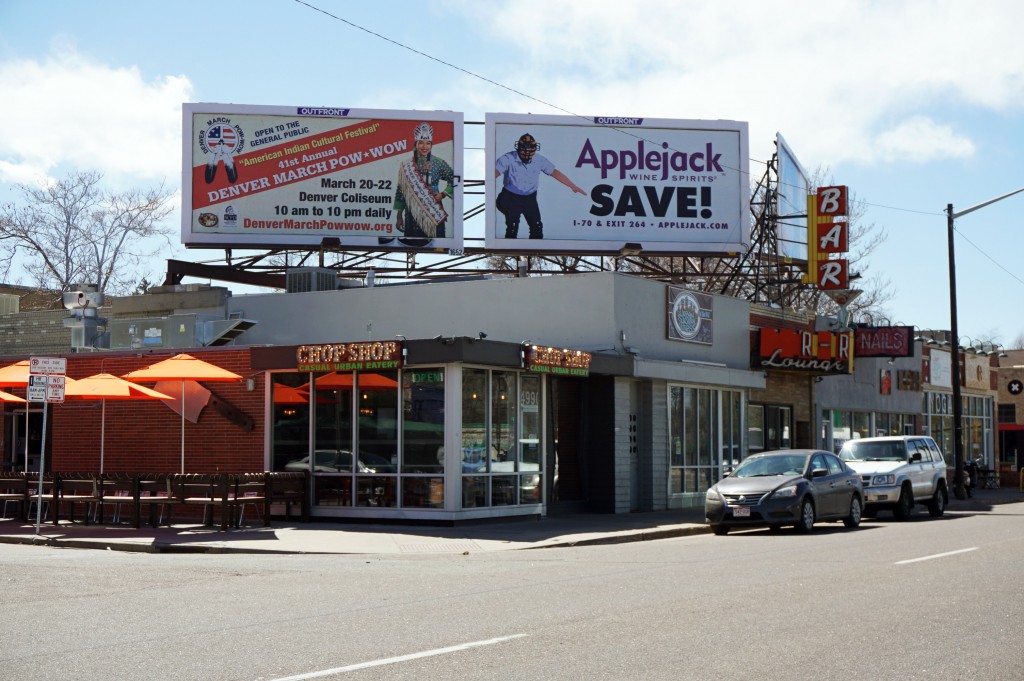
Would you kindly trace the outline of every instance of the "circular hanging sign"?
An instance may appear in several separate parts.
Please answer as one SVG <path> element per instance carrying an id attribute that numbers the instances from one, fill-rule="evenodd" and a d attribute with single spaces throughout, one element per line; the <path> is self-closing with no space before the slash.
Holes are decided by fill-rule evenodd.
<path id="1" fill-rule="evenodd" d="M 1015 379 L 1008 382 L 1007 389 L 1011 395 L 1020 395 L 1024 390 L 1024 384 L 1021 380 Z"/>

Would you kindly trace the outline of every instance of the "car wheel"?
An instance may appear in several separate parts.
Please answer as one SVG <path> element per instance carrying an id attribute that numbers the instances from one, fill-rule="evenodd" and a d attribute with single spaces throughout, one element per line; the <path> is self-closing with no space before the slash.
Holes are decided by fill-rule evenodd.
<path id="1" fill-rule="evenodd" d="M 912 513 L 914 504 L 912 491 L 908 483 L 901 488 L 900 496 L 893 510 L 895 518 L 899 520 L 905 520 L 909 519 Z"/>
<path id="2" fill-rule="evenodd" d="M 795 526 L 796 530 L 801 533 L 807 533 L 812 530 L 815 520 L 815 511 L 813 503 L 810 499 L 804 499 L 801 505 L 800 512 L 800 516 L 799 520 Z"/>
<path id="3" fill-rule="evenodd" d="M 933 497 L 928 503 L 928 510 L 931 517 L 939 517 L 943 515 L 945 511 L 947 490 L 945 485 L 940 482 Z"/>
<path id="4" fill-rule="evenodd" d="M 850 513 L 843 521 L 846 528 L 854 528 L 858 527 L 861 521 L 862 513 L 861 501 L 858 496 L 854 495 L 851 500 Z"/>
<path id="5" fill-rule="evenodd" d="M 725 525 L 713 525 L 712 528 L 713 533 L 718 536 L 722 536 L 727 535 L 729 531 L 729 527 Z"/>

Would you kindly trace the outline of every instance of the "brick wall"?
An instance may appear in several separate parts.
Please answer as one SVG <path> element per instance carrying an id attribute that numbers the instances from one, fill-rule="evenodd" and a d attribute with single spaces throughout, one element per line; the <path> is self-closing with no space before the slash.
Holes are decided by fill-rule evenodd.
<path id="1" fill-rule="evenodd" d="M 68 312 L 62 308 L 58 310 L 27 312 L 0 316 L 0 356 L 18 356 L 63 354 L 68 353 L 71 347 L 71 331 L 63 326 L 63 319 L 68 317 Z"/>
<path id="2" fill-rule="evenodd" d="M 214 395 L 251 418 L 255 427 L 248 433 L 209 405 L 202 409 L 197 424 L 185 420 L 185 471 L 193 473 L 264 471 L 264 383 L 262 373 L 252 375 L 249 348 L 227 349 L 193 349 L 189 354 L 243 376 L 243 380 L 231 383 L 201 382 Z M 105 472 L 181 472 L 182 418 L 160 401 L 106 400 L 104 468 Z M 51 407 L 52 470 L 56 472 L 98 471 L 100 461 L 101 401 L 67 399 L 65 403 Z M 133 353 L 102 355 L 89 354 L 68 356 L 68 376 L 80 378 L 103 372 L 119 376 L 162 360 L 171 355 L 148 355 L 140 357 Z M 255 390 L 247 391 L 244 378 L 255 378 Z"/>

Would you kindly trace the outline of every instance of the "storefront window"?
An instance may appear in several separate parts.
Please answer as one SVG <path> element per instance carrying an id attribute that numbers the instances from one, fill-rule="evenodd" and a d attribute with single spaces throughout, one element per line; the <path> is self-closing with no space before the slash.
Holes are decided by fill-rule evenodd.
<path id="1" fill-rule="evenodd" d="M 542 415 L 540 411 L 541 399 L 541 376 L 524 374 L 521 377 L 521 411 L 519 441 L 520 462 L 519 493 L 521 503 L 541 503 L 541 443 L 540 438 L 542 422 Z"/>
<path id="2" fill-rule="evenodd" d="M 748 446 L 750 450 L 764 450 L 764 408 L 760 405 L 750 405 L 748 409 Z"/>
<path id="3" fill-rule="evenodd" d="M 401 371 L 306 373 L 274 373 L 271 382 L 273 413 L 271 459 L 275 470 L 309 471 L 312 475 L 313 503 L 318 506 L 438 509 L 445 508 L 445 368 L 419 367 Z M 543 377 L 513 371 L 463 370 L 461 471 L 463 508 L 543 503 Z"/>
<path id="4" fill-rule="evenodd" d="M 479 369 L 464 369 L 463 374 L 462 411 L 462 474 L 470 473 L 487 472 L 489 460 L 493 457 L 487 452 L 487 372 Z"/>
<path id="5" fill-rule="evenodd" d="M 853 438 L 871 437 L 871 423 L 870 414 L 866 412 L 853 412 L 852 416 L 853 432 Z"/>
<path id="6" fill-rule="evenodd" d="M 308 469 L 309 459 L 309 422 L 310 412 L 308 387 L 309 373 L 273 374 L 271 385 L 271 398 L 272 409 L 270 469 L 276 471 Z"/>
<path id="7" fill-rule="evenodd" d="M 398 393 L 397 371 L 381 372 L 357 373 L 358 427 L 358 450 L 360 458 L 359 474 L 376 473 L 396 473 L 398 465 Z"/>
<path id="8" fill-rule="evenodd" d="M 420 369 L 405 371 L 403 378 L 402 404 L 403 418 L 403 446 L 402 473 L 424 474 L 428 473 L 439 474 L 444 472 L 444 371 L 441 367 L 432 369 Z"/>
<path id="9" fill-rule="evenodd" d="M 739 438 L 743 428 L 740 418 L 742 411 L 742 398 L 739 392 L 680 386 L 671 386 L 669 396 L 670 463 L 669 490 L 671 494 L 694 494 L 703 492 L 719 478 L 719 468 L 731 466 L 734 455 L 738 462 L 740 447 Z M 716 452 L 722 453 L 720 459 Z"/>
<path id="10" fill-rule="evenodd" d="M 961 415 L 961 424 L 965 458 L 975 458 L 980 456 L 988 463 L 992 463 L 994 456 L 992 438 L 992 398 L 979 396 L 962 396 L 963 409 Z M 948 466 L 953 466 L 955 455 L 953 439 L 953 402 L 951 393 L 939 392 L 926 393 L 925 400 L 927 411 L 924 417 L 928 432 L 940 447 Z"/>
<path id="11" fill-rule="evenodd" d="M 791 448 L 791 410 L 790 406 L 768 405 L 749 405 L 748 410 L 748 429 L 749 435 L 748 446 L 751 451 L 786 449 Z"/>
<path id="12" fill-rule="evenodd" d="M 445 456 L 444 443 L 444 422 L 445 412 L 444 371 L 442 367 L 435 368 L 408 370 L 403 374 L 402 409 L 403 454 L 402 459 L 402 506 L 416 508 L 444 508 L 444 480 L 443 476 Z M 433 477 L 422 477 L 418 474 L 433 474 Z"/>
<path id="13" fill-rule="evenodd" d="M 493 471 L 514 471 L 517 457 L 517 424 L 516 420 L 517 408 L 516 373 L 492 371 L 491 410 L 491 443 L 497 450 L 495 459 L 491 466 Z"/>
<path id="14" fill-rule="evenodd" d="M 464 369 L 462 401 L 462 508 L 469 508 L 542 503 L 542 382 L 540 376 L 511 372 Z"/>
<path id="15" fill-rule="evenodd" d="M 313 404 L 315 429 L 314 434 L 314 472 L 337 473 L 352 473 L 352 417 L 353 389 L 352 374 L 332 372 L 327 374 L 318 374 L 314 376 L 314 391 L 315 399 Z"/>
<path id="16" fill-rule="evenodd" d="M 724 391 L 722 397 L 722 464 L 725 468 L 734 467 L 740 462 L 742 449 L 741 444 L 742 422 L 742 401 L 740 392 Z"/>

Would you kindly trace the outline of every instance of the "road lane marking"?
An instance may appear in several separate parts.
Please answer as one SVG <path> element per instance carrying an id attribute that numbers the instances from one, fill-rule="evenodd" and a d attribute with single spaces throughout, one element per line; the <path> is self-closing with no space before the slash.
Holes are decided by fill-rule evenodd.
<path id="1" fill-rule="evenodd" d="M 942 553 L 911 559 L 895 562 L 894 565 L 900 565 L 913 563 L 935 559 L 960 554 L 977 550 L 978 547 L 972 547 L 943 553 Z"/>
<path id="2" fill-rule="evenodd" d="M 330 669 L 274 679 L 270 681 L 299 681 L 386 665 L 462 651 L 478 647 L 496 644 L 526 636 L 526 633 L 513 635 L 466 643 L 448 647 L 366 662 Z"/>

